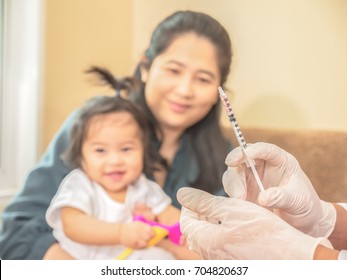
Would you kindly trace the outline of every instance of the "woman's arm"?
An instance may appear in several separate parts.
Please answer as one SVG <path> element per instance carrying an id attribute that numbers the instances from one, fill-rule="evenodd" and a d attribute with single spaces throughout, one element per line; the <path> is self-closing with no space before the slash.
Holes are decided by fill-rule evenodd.
<path id="1" fill-rule="evenodd" d="M 171 205 L 169 205 L 163 212 L 156 216 L 159 223 L 166 225 L 171 225 L 178 222 L 180 218 L 180 210 L 175 207 Z"/>
<path id="2" fill-rule="evenodd" d="M 5 259 L 42 259 L 48 248 L 53 245 L 56 241 L 52 234 L 52 230 L 47 224 L 45 217 L 46 211 L 62 180 L 70 170 L 64 164 L 60 157 L 62 152 L 68 147 L 70 130 L 76 114 L 74 112 L 65 122 L 50 144 L 47 150 L 36 166 L 28 175 L 24 184 L 21 188 L 21 192 L 15 197 L 5 209 L 2 215 L 3 226 L 0 236 L 0 258 Z"/>
<path id="3" fill-rule="evenodd" d="M 197 260 L 202 259 L 198 254 L 188 249 L 189 248 L 185 245 L 178 245 L 174 244 L 170 241 L 166 239 L 164 239 L 157 244 L 157 246 L 166 250 L 170 252 L 174 255 L 176 259 L 181 260 Z"/>

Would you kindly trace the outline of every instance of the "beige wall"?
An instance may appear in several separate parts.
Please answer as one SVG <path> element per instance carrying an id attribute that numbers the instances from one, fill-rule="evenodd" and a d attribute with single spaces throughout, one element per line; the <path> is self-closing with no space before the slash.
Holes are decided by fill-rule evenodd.
<path id="1" fill-rule="evenodd" d="M 120 0 L 46 0 L 46 12 L 44 70 L 42 125 L 42 136 L 41 151 L 47 146 L 54 134 L 68 115 L 82 104 L 89 97 L 105 92 L 106 89 L 91 83 L 90 79 L 82 71 L 94 64 L 107 67 L 119 76 L 127 75 L 132 69 L 130 63 L 132 39 L 130 35 L 132 26 L 132 2 Z"/>
<path id="2" fill-rule="evenodd" d="M 232 92 L 232 105 L 241 126 L 275 127 L 288 128 L 347 130 L 347 16 L 347 1 L 341 0 L 242 0 L 180 0 L 172 1 L 150 0 L 134 0 L 134 14 L 133 37 L 135 49 L 133 59 L 137 57 L 143 46 L 142 42 L 147 42 L 149 34 L 159 19 L 178 9 L 192 9 L 209 13 L 222 22 L 230 33 L 234 50 L 232 70 L 227 86 Z"/>
<path id="3" fill-rule="evenodd" d="M 154 0 L 134 0 L 130 1 L 116 0 L 47 0 L 46 14 L 47 24 L 46 39 L 43 126 L 43 138 L 42 149 L 46 146 L 61 123 L 71 111 L 80 106 L 85 99 L 100 92 L 100 88 L 89 84 L 82 71 L 92 63 L 107 66 L 117 74 L 122 75 L 132 72 L 135 64 L 147 45 L 152 30 L 160 20 L 177 9 L 192 9 L 209 13 L 222 22 L 230 33 L 233 42 L 234 54 L 232 70 L 227 86 L 232 92 L 231 99 L 234 110 L 241 126 L 276 127 L 287 128 L 347 130 L 347 28 L 347 1 L 341 0 L 243 0 L 174 0 L 170 1 Z"/>

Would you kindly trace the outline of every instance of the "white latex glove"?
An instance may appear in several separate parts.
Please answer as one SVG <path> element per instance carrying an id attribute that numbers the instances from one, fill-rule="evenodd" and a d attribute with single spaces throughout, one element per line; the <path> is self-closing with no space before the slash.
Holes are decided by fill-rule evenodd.
<path id="1" fill-rule="evenodd" d="M 310 181 L 306 175 L 302 170 L 297 160 L 290 154 L 273 144 L 262 143 L 250 144 L 245 151 L 249 157 L 255 160 L 256 168 L 266 191 L 260 193 L 254 177 L 250 169 L 244 164 L 245 160 L 241 150 L 239 147 L 230 152 L 226 159 L 227 169 L 223 176 L 223 184 L 225 190 L 231 197 L 245 199 L 256 203 L 267 208 L 274 209 L 274 212 L 290 224 L 299 230 L 314 237 L 329 237 L 334 228 L 336 221 L 336 211 L 333 205 L 324 201 L 320 200 Z"/>
<path id="2" fill-rule="evenodd" d="M 180 223 L 182 233 L 186 236 L 189 247 L 197 253 L 204 259 L 277 259 L 295 260 L 304 259 L 313 259 L 314 253 L 318 243 L 331 248 L 331 244 L 327 239 L 321 238 L 314 238 L 299 231 L 285 222 L 270 211 L 253 203 L 239 199 L 213 196 L 203 191 L 192 188 L 181 188 L 177 194 L 178 201 L 183 205 L 182 209 Z M 210 221 L 220 221 L 219 224 Z"/>

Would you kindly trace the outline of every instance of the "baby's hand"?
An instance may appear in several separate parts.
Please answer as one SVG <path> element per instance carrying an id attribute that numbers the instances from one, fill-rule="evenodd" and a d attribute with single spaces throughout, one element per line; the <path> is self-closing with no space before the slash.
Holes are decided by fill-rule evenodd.
<path id="1" fill-rule="evenodd" d="M 155 216 L 152 211 L 152 209 L 145 204 L 138 202 L 140 203 L 136 203 L 134 208 L 133 211 L 133 215 L 136 216 L 143 216 L 146 220 L 150 221 L 154 221 L 155 220 Z"/>
<path id="2" fill-rule="evenodd" d="M 154 236 L 154 232 L 151 226 L 142 222 L 140 222 L 134 221 L 136 222 L 127 223 L 123 224 L 120 231 L 120 243 L 128 247 L 135 249 L 141 249 L 146 247 L 147 246 L 147 242 Z"/>
<path id="3" fill-rule="evenodd" d="M 182 234 L 179 240 L 179 245 L 183 246 L 187 246 L 187 240 L 185 236 L 183 235 Z"/>

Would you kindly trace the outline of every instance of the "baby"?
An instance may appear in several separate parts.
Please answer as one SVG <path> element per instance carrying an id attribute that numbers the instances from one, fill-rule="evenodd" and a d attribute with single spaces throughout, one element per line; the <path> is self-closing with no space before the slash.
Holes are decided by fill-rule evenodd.
<path id="1" fill-rule="evenodd" d="M 112 86 L 117 92 L 116 97 L 102 96 L 91 98 L 79 112 L 72 129 L 70 146 L 63 158 L 74 168 L 65 178 L 61 184 L 46 213 L 47 222 L 53 229 L 53 233 L 62 248 L 77 259 L 115 259 L 127 248 L 133 249 L 128 259 L 175 259 L 176 248 L 171 252 L 157 246 L 147 247 L 148 242 L 154 235 L 154 230 L 149 224 L 133 220 L 133 211 L 139 203 L 148 207 L 151 216 L 155 218 L 157 222 L 168 225 L 179 221 L 180 211 L 171 205 L 171 200 L 156 183 L 146 178 L 145 174 L 151 174 L 159 156 L 150 146 L 147 121 L 143 114 L 131 101 L 125 99 L 120 96 L 120 90 L 131 90 L 133 85 L 130 79 L 116 80 L 108 70 L 97 67 L 93 67 L 87 72 L 97 74 L 101 80 Z M 192 256 L 187 247 L 178 245 L 179 250 L 187 250 L 187 256 Z"/>

